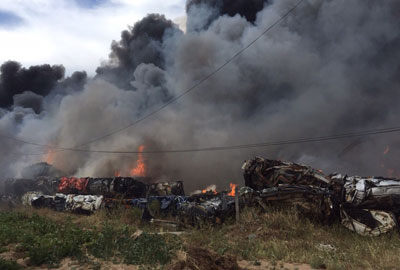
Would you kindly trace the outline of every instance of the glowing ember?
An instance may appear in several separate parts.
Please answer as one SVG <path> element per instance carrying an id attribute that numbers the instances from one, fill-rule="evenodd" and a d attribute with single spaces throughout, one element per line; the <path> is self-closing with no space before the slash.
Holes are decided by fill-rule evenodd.
<path id="1" fill-rule="evenodd" d="M 114 173 L 114 177 L 120 177 L 121 175 L 120 171 L 115 171 Z"/>
<path id="2" fill-rule="evenodd" d="M 144 147 L 145 146 L 141 145 L 138 150 L 138 158 L 136 162 L 136 167 L 131 169 L 130 171 L 130 175 L 133 176 L 140 177 L 144 177 L 146 174 L 146 167 L 144 161 L 142 152 L 144 151 Z"/>
<path id="3" fill-rule="evenodd" d="M 72 177 L 70 178 L 66 177 L 62 177 L 58 187 L 58 192 L 67 192 L 71 189 L 75 189 L 79 191 L 86 191 L 86 188 L 88 184 L 88 179 L 86 178 L 78 178 Z"/>
<path id="4" fill-rule="evenodd" d="M 232 192 L 228 193 L 228 195 L 234 197 L 235 196 L 235 192 L 236 190 L 237 184 L 230 183 L 230 187 L 231 191 Z"/>
<path id="5" fill-rule="evenodd" d="M 387 145 L 386 148 L 384 152 L 382 153 L 385 155 L 387 155 L 389 153 L 390 149 L 389 145 L 388 147 Z"/>

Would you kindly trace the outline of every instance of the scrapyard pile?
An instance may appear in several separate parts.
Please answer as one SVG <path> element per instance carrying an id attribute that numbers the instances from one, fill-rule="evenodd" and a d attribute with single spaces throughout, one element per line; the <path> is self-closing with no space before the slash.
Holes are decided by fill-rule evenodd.
<path id="1" fill-rule="evenodd" d="M 9 180 L 8 193 L 25 193 L 22 197 L 23 202 L 34 207 L 46 207 L 59 211 L 69 211 L 79 213 L 92 213 L 101 208 L 112 209 L 117 206 L 142 209 L 142 219 L 149 221 L 158 218 L 169 220 L 181 225 L 197 226 L 203 223 L 222 223 L 226 218 L 234 217 L 240 207 L 257 207 L 268 211 L 268 206 L 295 207 L 305 215 L 324 223 L 339 221 L 347 228 L 360 234 L 376 236 L 398 228 L 397 221 L 400 215 L 400 180 L 377 177 L 351 177 L 338 174 L 325 175 L 320 171 L 304 165 L 257 157 L 243 164 L 245 185 L 233 197 L 232 193 L 211 191 L 189 196 L 185 196 L 182 182 L 147 184 L 148 179 L 139 179 L 119 177 L 113 178 L 51 178 L 41 177 L 34 180 Z"/>
<path id="2" fill-rule="evenodd" d="M 172 218 L 181 224 L 197 226 L 203 223 L 222 223 L 225 218 L 231 216 L 234 211 L 234 198 L 228 196 L 224 193 L 218 193 L 211 191 L 189 196 L 185 196 L 182 182 L 165 182 L 149 184 L 145 183 L 148 179 L 139 179 L 128 177 L 102 178 L 47 178 L 41 177 L 31 181 L 30 185 L 26 185 L 22 197 L 22 203 L 36 208 L 48 208 L 58 211 L 65 211 L 84 214 L 90 214 L 102 208 L 111 210 L 118 207 L 142 209 L 142 220 L 149 221 L 156 218 Z M 8 191 L 17 190 L 21 194 L 21 186 L 20 181 L 25 182 L 29 180 L 13 179 L 9 181 Z M 25 189 L 38 190 L 25 192 Z"/>
<path id="3" fill-rule="evenodd" d="M 303 165 L 257 157 L 248 161 L 243 165 L 246 188 L 242 190 L 247 202 L 258 203 L 262 208 L 267 204 L 279 205 L 287 203 L 296 206 L 306 214 L 310 214 L 324 221 L 331 222 L 338 219 L 345 227 L 362 235 L 371 235 L 376 236 L 398 228 L 398 219 L 400 215 L 400 180 L 377 177 L 351 177 L 334 173 L 326 177 L 322 172 Z"/>
<path id="4" fill-rule="evenodd" d="M 23 204 L 32 206 L 38 208 L 44 207 L 59 211 L 68 211 L 78 213 L 90 214 L 98 210 L 102 207 L 111 207 L 125 202 L 126 205 L 135 206 L 136 202 L 139 198 L 165 198 L 169 196 L 184 196 L 183 183 L 179 181 L 175 182 L 165 182 L 153 184 L 147 184 L 143 182 L 144 179 L 137 179 L 129 177 L 101 178 L 85 178 L 65 177 L 59 178 L 39 177 L 33 180 L 22 179 L 12 179 L 8 180 L 8 193 L 17 196 L 23 192 L 22 199 Z M 20 182 L 29 182 L 29 185 L 21 186 Z M 129 200 L 123 198 L 130 198 Z"/>

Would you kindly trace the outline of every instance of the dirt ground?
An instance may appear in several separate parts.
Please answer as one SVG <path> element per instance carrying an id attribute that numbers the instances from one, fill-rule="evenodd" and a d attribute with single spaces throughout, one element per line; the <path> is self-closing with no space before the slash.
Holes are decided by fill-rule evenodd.
<path id="1" fill-rule="evenodd" d="M 226 255 L 222 256 L 209 250 L 201 248 L 191 248 L 186 251 L 178 251 L 176 259 L 169 265 L 165 267 L 165 269 L 172 270 L 261 270 L 270 269 L 299 270 L 312 270 L 311 266 L 304 264 L 297 264 L 280 262 L 272 263 L 266 260 L 252 261 L 238 261 L 234 256 Z M 138 266 L 122 264 L 115 264 L 110 261 L 103 261 L 93 258 L 92 264 L 83 264 L 68 258 L 62 261 L 56 269 L 63 270 L 68 270 L 72 269 L 77 270 L 90 270 L 94 269 L 117 270 L 137 270 L 141 268 Z M 21 256 L 18 252 L 12 251 L 1 253 L 0 257 L 7 260 L 14 260 L 26 269 L 39 270 L 45 269 L 42 267 L 29 267 L 29 259 L 23 258 Z M 15 248 L 10 246 L 10 251 Z"/>
<path id="2" fill-rule="evenodd" d="M 312 270 L 311 266 L 306 264 L 299 264 L 279 262 L 273 263 L 265 260 L 253 261 L 239 261 L 233 256 L 228 255 L 222 256 L 212 251 L 200 248 L 192 248 L 185 252 L 181 252 L 178 256 L 178 261 L 170 265 L 169 270 L 232 270 L 265 270 L 269 269 L 300 270 Z"/>
<path id="3" fill-rule="evenodd" d="M 312 268 L 310 265 L 304 264 L 287 263 L 281 262 L 272 263 L 268 261 L 264 260 L 258 260 L 257 262 L 245 261 L 239 261 L 238 264 L 242 269 L 251 270 L 261 270 L 271 269 L 297 270 L 311 270 Z"/>
<path id="4" fill-rule="evenodd" d="M 178 253 L 178 261 L 170 265 L 168 269 L 173 270 L 196 270 L 200 269 L 215 270 L 239 270 L 243 269 L 238 265 L 236 258 L 230 255 L 222 256 L 209 250 L 201 248 L 191 248 L 186 252 L 182 252 Z"/>

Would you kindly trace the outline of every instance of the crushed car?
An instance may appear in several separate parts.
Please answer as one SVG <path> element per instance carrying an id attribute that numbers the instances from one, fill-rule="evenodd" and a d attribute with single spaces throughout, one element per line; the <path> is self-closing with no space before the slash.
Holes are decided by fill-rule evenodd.
<path id="1" fill-rule="evenodd" d="M 263 204 L 286 203 L 293 205 L 311 205 L 302 209 L 311 210 L 322 220 L 339 220 L 343 226 L 362 235 L 377 236 L 399 228 L 398 223 L 400 215 L 400 180 L 391 178 L 350 176 L 338 174 L 325 175 L 320 171 L 304 165 L 276 160 L 271 160 L 261 157 L 256 157 L 251 160 L 245 161 L 243 167 L 246 186 L 255 190 L 256 194 L 256 200 Z M 245 203 L 252 203 L 250 199 Z"/>
<path id="2" fill-rule="evenodd" d="M 186 197 L 182 181 L 153 183 L 149 184 L 147 179 L 125 177 L 103 178 L 42 178 L 29 181 L 25 179 L 20 182 L 13 180 L 9 190 L 21 194 L 21 190 L 34 189 L 22 196 L 24 203 L 33 207 L 47 207 L 55 210 L 90 214 L 101 208 L 112 209 L 117 207 L 136 208 L 142 210 L 142 219 L 146 221 L 155 220 L 173 222 L 182 226 L 200 226 L 204 224 L 220 224 L 231 218 L 238 217 L 239 207 L 256 207 L 269 212 L 271 206 L 294 207 L 304 215 L 324 224 L 339 222 L 345 227 L 361 235 L 377 236 L 398 229 L 398 221 L 400 217 L 400 180 L 391 178 L 350 176 L 335 173 L 328 175 L 309 166 L 283 161 L 256 157 L 253 159 L 245 161 L 242 167 L 245 185 L 236 192 L 218 192 L 207 189 Z"/>

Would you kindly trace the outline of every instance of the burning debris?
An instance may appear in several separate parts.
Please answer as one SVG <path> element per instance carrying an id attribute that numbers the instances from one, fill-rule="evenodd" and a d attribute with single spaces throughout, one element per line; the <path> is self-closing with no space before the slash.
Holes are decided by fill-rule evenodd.
<path id="1" fill-rule="evenodd" d="M 134 198 L 143 198 L 150 196 L 185 195 L 182 181 L 172 182 L 164 182 L 147 184 L 149 178 L 116 177 L 112 178 L 89 178 L 63 177 L 59 178 L 53 177 L 38 177 L 34 179 L 6 179 L 5 184 L 4 195 L 13 196 L 21 196 L 26 193 L 32 191 L 39 191 L 46 195 L 49 195 L 57 193 L 83 195 L 102 195 L 111 198 L 117 197 Z"/>
<path id="2" fill-rule="evenodd" d="M 345 227 L 362 235 L 371 235 L 376 236 L 390 231 L 398 227 L 397 222 L 400 217 L 400 180 L 378 177 L 345 176 L 338 174 L 325 175 L 320 171 L 307 166 L 294 163 L 257 157 L 243 164 L 245 186 L 238 191 L 237 185 L 231 183 L 229 191 L 217 192 L 216 186 L 212 185 L 189 196 L 185 196 L 182 182 L 165 182 L 146 184 L 147 178 L 118 177 L 110 178 L 58 178 L 40 177 L 34 180 L 24 179 L 8 181 L 8 192 L 21 196 L 22 191 L 27 194 L 22 196 L 23 203 L 37 208 L 46 207 L 54 210 L 90 214 L 103 207 L 109 209 L 119 206 L 141 209 L 145 221 L 166 219 L 184 226 L 199 226 L 204 223 L 221 224 L 228 218 L 237 216 L 240 207 L 258 207 L 268 212 L 268 206 L 296 207 L 303 215 L 327 224 L 338 221 Z"/>

